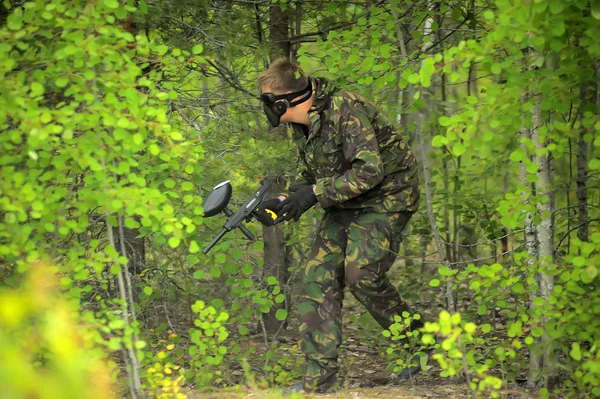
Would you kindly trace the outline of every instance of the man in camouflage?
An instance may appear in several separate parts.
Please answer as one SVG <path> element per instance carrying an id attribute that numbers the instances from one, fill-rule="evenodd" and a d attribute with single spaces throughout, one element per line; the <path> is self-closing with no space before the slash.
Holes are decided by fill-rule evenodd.
<path id="1" fill-rule="evenodd" d="M 259 220 L 266 225 L 274 224 L 264 209 L 275 209 L 279 218 L 274 222 L 299 218 L 305 211 L 318 204 L 325 210 L 303 275 L 303 292 L 298 307 L 301 319 L 302 349 L 306 357 L 305 375 L 302 388 L 309 392 L 323 392 L 335 386 L 338 369 L 338 349 L 342 341 L 342 304 L 345 285 L 385 330 L 394 322 L 394 316 L 410 310 L 386 275 L 397 255 L 402 231 L 419 205 L 419 194 L 416 159 L 406 142 L 371 102 L 359 95 L 335 88 L 326 80 L 307 77 L 295 63 L 282 59 L 273 63 L 258 79 L 266 112 L 271 124 L 290 121 L 294 139 L 305 168 L 287 194 L 264 202 L 259 208 Z M 277 101 L 287 102 L 279 112 L 280 120 L 266 107 L 273 107 Z M 420 371 L 420 364 L 406 370 L 410 374 Z M 412 328 L 423 326 L 420 320 L 413 322 Z M 303 96 L 306 91 L 306 99 L 292 99 L 297 94 Z"/>

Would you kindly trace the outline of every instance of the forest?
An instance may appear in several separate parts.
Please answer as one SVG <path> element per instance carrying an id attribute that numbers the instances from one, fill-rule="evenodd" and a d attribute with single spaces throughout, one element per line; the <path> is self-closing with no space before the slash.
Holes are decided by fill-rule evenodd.
<path id="1" fill-rule="evenodd" d="M 256 78 L 281 56 L 298 63 L 307 74 L 370 100 L 404 138 L 416 156 L 421 205 L 402 233 L 402 244 L 387 277 L 415 312 L 405 312 L 385 331 L 349 291 L 344 297 L 339 391 L 327 398 L 600 398 L 600 6 L 597 0 L 2 0 L 0 12 L 0 398 L 247 398 L 320 397 L 285 390 L 303 379 L 305 357 L 300 344 L 298 302 L 303 290 L 303 274 L 325 210 L 317 204 L 297 220 L 266 227 L 250 216 L 242 223 L 254 240 L 235 227 L 204 252 L 229 219 L 223 212 L 207 216 L 203 204 L 215 186 L 229 180 L 232 190 L 229 208 L 234 213 L 266 182 L 270 199 L 293 185 L 303 167 L 288 123 L 272 128 L 264 114 Z M 422 372 L 404 381 L 397 376 L 420 349 L 430 354 Z M 424 320 L 422 329 L 406 329 L 414 320 Z"/>

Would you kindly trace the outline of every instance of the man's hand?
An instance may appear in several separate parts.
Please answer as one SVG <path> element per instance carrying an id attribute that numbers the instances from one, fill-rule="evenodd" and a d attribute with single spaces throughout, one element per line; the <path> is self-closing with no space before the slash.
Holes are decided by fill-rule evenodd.
<path id="1" fill-rule="evenodd" d="M 266 226 L 271 226 L 275 224 L 275 220 L 277 216 L 276 210 L 277 206 L 283 201 L 279 198 L 274 198 L 262 202 L 256 209 L 256 219 Z"/>
<path id="2" fill-rule="evenodd" d="M 314 186 L 314 184 L 312 183 L 304 182 L 302 183 L 295 183 L 290 186 L 288 191 L 290 196 L 291 195 L 293 194 L 304 187 L 309 186 Z"/>
<path id="3" fill-rule="evenodd" d="M 284 220 L 293 220 L 298 221 L 301 215 L 317 203 L 313 185 L 306 185 L 299 188 L 286 199 L 277 205 L 276 210 L 278 217 L 275 221 L 276 224 Z"/>

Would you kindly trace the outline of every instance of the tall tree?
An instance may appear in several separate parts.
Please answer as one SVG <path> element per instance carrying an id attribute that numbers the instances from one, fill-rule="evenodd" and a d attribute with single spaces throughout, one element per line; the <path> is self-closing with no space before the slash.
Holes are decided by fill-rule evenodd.
<path id="1" fill-rule="evenodd" d="M 286 241 L 284 237 L 282 225 L 263 227 L 264 252 L 263 275 L 264 283 L 269 276 L 275 276 L 281 285 L 286 285 L 290 275 L 289 269 L 290 264 L 286 255 Z M 290 57 L 291 47 L 289 37 L 289 24 L 288 13 L 281 8 L 281 2 L 276 2 L 269 5 L 270 58 L 271 62 L 280 57 Z M 285 301 L 275 306 L 267 313 L 263 314 L 263 322 L 267 332 L 271 334 L 275 333 L 287 325 L 287 320 L 277 320 L 277 310 L 289 308 L 289 296 L 287 292 Z M 267 172 L 264 177 L 271 185 L 269 195 L 273 197 L 284 191 L 286 183 L 280 172 Z M 283 127 L 271 128 L 270 134 L 277 140 L 287 140 L 287 130 Z"/>

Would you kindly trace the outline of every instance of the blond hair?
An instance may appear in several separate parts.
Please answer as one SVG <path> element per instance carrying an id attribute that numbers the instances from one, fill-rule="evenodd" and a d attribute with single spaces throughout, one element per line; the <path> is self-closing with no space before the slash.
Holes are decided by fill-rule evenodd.
<path id="1" fill-rule="evenodd" d="M 308 78 L 297 63 L 285 58 L 280 58 L 276 60 L 258 77 L 257 82 L 259 89 L 261 89 L 266 86 L 275 91 L 283 93 L 287 91 L 298 91 L 304 89 L 308 83 Z"/>

